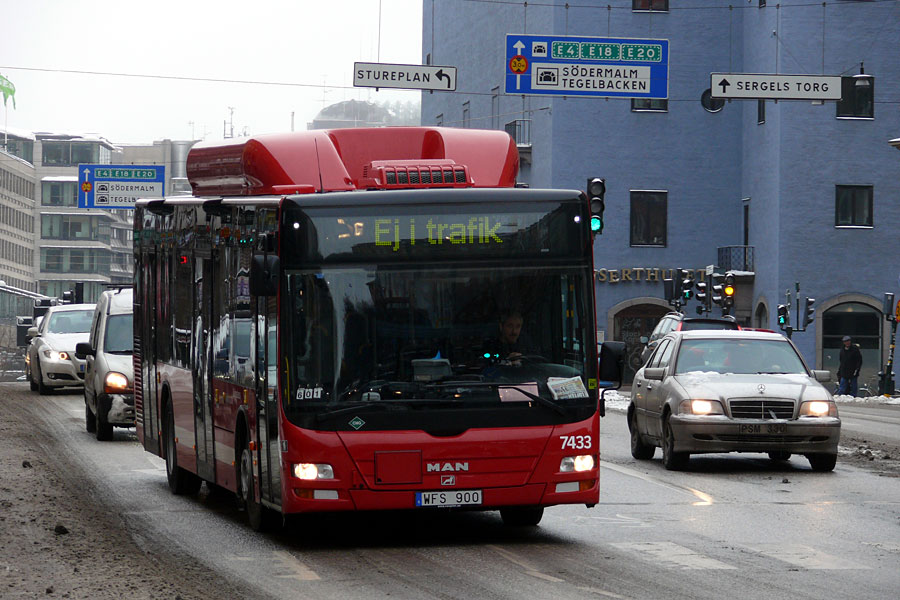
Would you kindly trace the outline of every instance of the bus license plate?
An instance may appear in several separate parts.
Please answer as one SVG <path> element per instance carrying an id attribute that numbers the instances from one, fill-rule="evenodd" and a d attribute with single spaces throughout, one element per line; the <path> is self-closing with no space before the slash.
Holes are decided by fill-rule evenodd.
<path id="1" fill-rule="evenodd" d="M 482 490 L 447 490 L 449 491 L 416 492 L 416 507 L 449 507 L 465 505 L 478 505 L 482 504 Z"/>
<path id="2" fill-rule="evenodd" d="M 787 432 L 787 425 L 782 423 L 776 423 L 772 424 L 739 424 L 739 434 L 783 434 Z"/>

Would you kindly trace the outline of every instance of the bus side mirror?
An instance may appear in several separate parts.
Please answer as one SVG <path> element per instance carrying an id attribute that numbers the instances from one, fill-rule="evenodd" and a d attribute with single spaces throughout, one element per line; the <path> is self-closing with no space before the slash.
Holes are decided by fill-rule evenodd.
<path id="1" fill-rule="evenodd" d="M 603 342 L 601 346 L 599 360 L 599 373 L 600 385 L 603 389 L 601 393 L 599 408 L 600 415 L 605 417 L 605 401 L 603 396 L 607 389 L 612 389 L 614 384 L 615 390 L 619 388 L 624 378 L 624 369 L 626 353 L 625 342 L 609 341 L 611 342 Z"/>
<path id="2" fill-rule="evenodd" d="M 250 277 L 250 294 L 256 296 L 273 296 L 277 294 L 278 287 L 278 283 L 280 276 L 280 261 L 278 257 L 274 255 L 254 255 L 251 262 Z"/>

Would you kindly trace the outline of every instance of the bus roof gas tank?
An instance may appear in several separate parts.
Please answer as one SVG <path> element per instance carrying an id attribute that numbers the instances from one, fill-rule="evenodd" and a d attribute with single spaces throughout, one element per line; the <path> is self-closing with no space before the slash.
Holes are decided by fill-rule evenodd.
<path id="1" fill-rule="evenodd" d="M 514 187 L 519 165 L 518 151 L 511 137 L 502 131 L 428 127 L 387 127 L 320 130 L 258 136 L 198 144 L 191 148 L 187 160 L 187 175 L 195 196 L 219 196 L 276 195 L 370 189 L 453 187 Z"/>

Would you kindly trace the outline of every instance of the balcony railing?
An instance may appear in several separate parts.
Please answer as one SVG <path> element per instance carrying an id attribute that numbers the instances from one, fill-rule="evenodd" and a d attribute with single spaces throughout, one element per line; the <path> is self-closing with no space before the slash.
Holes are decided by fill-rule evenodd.
<path id="1" fill-rule="evenodd" d="M 727 246 L 718 248 L 717 266 L 721 269 L 727 271 L 738 271 L 755 272 L 754 257 L 754 246 Z"/>
<path id="2" fill-rule="evenodd" d="M 505 130 L 513 139 L 518 146 L 531 146 L 531 119 L 516 119 L 505 124 Z"/>

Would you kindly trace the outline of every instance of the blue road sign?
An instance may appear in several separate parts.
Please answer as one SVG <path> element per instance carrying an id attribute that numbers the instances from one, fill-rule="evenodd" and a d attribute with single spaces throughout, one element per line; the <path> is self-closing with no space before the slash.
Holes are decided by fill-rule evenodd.
<path id="1" fill-rule="evenodd" d="M 552 35 L 532 35 L 506 34 L 507 62 L 505 77 L 505 92 L 512 94 L 645 98 L 664 99 L 668 97 L 668 40 L 650 39 L 579 37 Z"/>
<path id="2" fill-rule="evenodd" d="M 165 167 L 161 165 L 123 165 L 79 164 L 79 174 L 78 205 L 81 208 L 105 208 L 126 209 L 133 208 L 136 200 L 143 198 L 163 197 L 165 190 Z"/>

